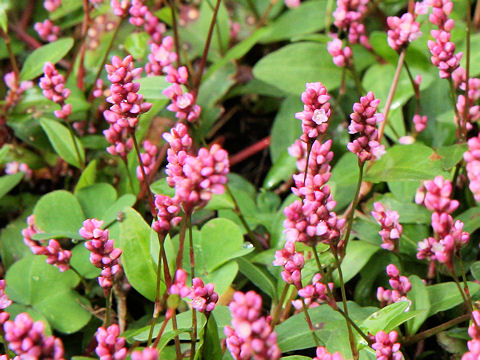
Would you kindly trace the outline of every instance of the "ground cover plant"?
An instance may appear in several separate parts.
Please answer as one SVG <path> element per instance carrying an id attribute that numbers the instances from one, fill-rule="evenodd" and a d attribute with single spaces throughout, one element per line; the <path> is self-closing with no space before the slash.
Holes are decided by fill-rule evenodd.
<path id="1" fill-rule="evenodd" d="M 0 67 L 4 71 L 0 107 L 0 161 L 4 174 L 0 176 L 0 323 L 1 359 L 283 359 L 298 360 L 383 359 L 480 359 L 480 262 L 478 258 L 480 220 L 480 136 L 477 122 L 480 117 L 480 4 L 465 0 L 335 0 L 204 0 L 200 1 L 152 0 L 0 0 Z"/>

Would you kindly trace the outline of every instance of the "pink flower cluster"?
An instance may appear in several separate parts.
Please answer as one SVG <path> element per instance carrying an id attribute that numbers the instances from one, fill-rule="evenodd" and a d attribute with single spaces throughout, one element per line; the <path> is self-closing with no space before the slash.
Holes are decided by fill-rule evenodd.
<path id="1" fill-rule="evenodd" d="M 348 46 L 343 47 L 342 40 L 338 39 L 339 38 L 335 38 L 327 44 L 327 49 L 330 54 L 333 58 L 334 64 L 339 67 L 347 67 L 351 66 L 352 58 L 353 54 L 351 48 Z"/>
<path id="2" fill-rule="evenodd" d="M 48 12 L 52 12 L 56 10 L 57 8 L 61 6 L 62 2 L 62 0 L 44 0 L 43 6 Z"/>
<path id="3" fill-rule="evenodd" d="M 153 43 L 150 46 L 150 53 L 148 56 L 148 61 L 145 66 L 145 69 L 148 75 L 149 76 L 153 76 L 162 75 L 168 72 L 166 66 L 170 66 L 177 60 L 178 56 L 174 49 L 174 39 L 170 36 L 165 36 L 162 41 L 161 44 Z M 186 73 L 182 77 L 182 81 L 188 79 L 188 74 L 185 67 L 180 67 L 181 71 Z"/>
<path id="4" fill-rule="evenodd" d="M 367 48 L 371 48 L 366 33 L 366 29 L 362 22 L 363 18 L 367 11 L 369 0 L 337 0 L 337 7 L 333 14 L 335 20 L 334 25 L 341 31 L 348 33 L 348 39 L 351 44 L 359 43 Z"/>
<path id="5" fill-rule="evenodd" d="M 478 360 L 480 357 L 480 334 L 478 326 L 480 325 L 480 313 L 477 309 L 472 312 L 472 318 L 473 316 L 472 323 L 468 329 L 468 333 L 472 340 L 468 341 L 467 345 L 469 351 L 462 356 L 462 360 Z"/>
<path id="6" fill-rule="evenodd" d="M 365 162 L 374 158 L 379 159 L 385 152 L 384 146 L 380 145 L 378 131 L 375 125 L 385 120 L 383 114 L 377 113 L 376 112 L 381 99 L 375 99 L 373 92 L 369 92 L 366 96 L 360 98 L 360 102 L 353 105 L 353 112 L 350 116 L 352 121 L 348 128 L 350 134 L 360 134 L 353 142 L 350 142 L 347 146 L 348 150 L 357 155 L 361 163 Z"/>
<path id="7" fill-rule="evenodd" d="M 318 306 L 323 303 L 327 303 L 334 308 L 336 308 L 336 302 L 332 294 L 334 286 L 333 282 L 326 284 L 322 280 L 322 275 L 318 273 L 313 276 L 312 283 L 308 285 L 303 288 L 298 290 L 298 295 L 304 299 L 306 306 L 310 308 Z M 294 304 L 297 309 L 299 308 L 298 304 Z"/>
<path id="8" fill-rule="evenodd" d="M 111 324 L 108 328 L 100 327 L 97 330 L 96 334 L 97 346 L 95 350 L 96 354 L 99 356 L 100 360 L 124 360 L 127 356 L 127 349 L 125 346 L 125 338 L 119 337 L 120 331 L 118 324 Z"/>
<path id="9" fill-rule="evenodd" d="M 27 223 L 28 227 L 22 230 L 22 234 L 24 242 L 31 250 L 34 255 L 43 255 L 47 256 L 46 262 L 58 268 L 62 272 L 67 271 L 70 267 L 70 261 L 72 254 L 69 250 L 63 250 L 58 241 L 51 238 L 46 246 L 42 245 L 40 242 L 33 239 L 33 235 L 43 232 L 35 225 L 35 219 L 33 214 L 27 218 Z"/>
<path id="10" fill-rule="evenodd" d="M 475 200 L 480 201 L 480 136 L 470 138 L 468 141 L 468 151 L 464 153 L 463 157 L 466 163 L 467 174 L 469 181 L 469 187 L 475 198 Z"/>
<path id="11" fill-rule="evenodd" d="M 423 131 L 426 127 L 428 122 L 428 117 L 426 116 L 422 116 L 418 114 L 415 114 L 413 118 L 413 122 L 415 126 L 415 130 L 419 133 Z"/>
<path id="12" fill-rule="evenodd" d="M 183 298 L 188 296 L 191 300 L 191 307 L 200 312 L 208 314 L 213 311 L 219 298 L 217 293 L 214 290 L 214 284 L 212 283 L 205 284 L 201 279 L 197 277 L 192 279 L 192 286 L 191 288 L 186 285 L 187 273 L 182 269 L 178 269 L 176 272 L 175 281 L 172 285 L 169 290 L 171 294 L 176 294 Z"/>
<path id="13" fill-rule="evenodd" d="M 14 161 L 5 164 L 5 173 L 8 174 L 15 174 L 21 172 L 25 174 L 25 179 L 29 179 L 31 178 L 33 173 L 32 171 L 26 163 L 20 163 L 16 161 Z"/>
<path id="14" fill-rule="evenodd" d="M 400 276 L 399 270 L 397 268 L 394 264 L 389 264 L 386 269 L 387 274 L 390 278 L 389 283 L 393 290 L 384 289 L 382 286 L 377 289 L 377 298 L 380 302 L 382 307 L 396 302 L 403 301 L 408 301 L 407 297 L 407 293 L 410 291 L 412 286 L 408 278 L 404 276 Z"/>
<path id="15" fill-rule="evenodd" d="M 376 360 L 402 360 L 403 357 L 400 351 L 400 343 L 396 342 L 398 338 L 398 334 L 396 331 L 392 331 L 387 334 L 383 331 L 379 331 L 375 336 L 375 341 L 372 345 L 372 347 L 376 352 Z"/>
<path id="16" fill-rule="evenodd" d="M 172 66 L 167 66 L 162 69 L 167 75 L 165 80 L 173 84 L 163 91 L 163 94 L 167 97 L 171 99 L 171 104 L 167 106 L 168 111 L 175 112 L 176 119 L 182 120 L 186 120 L 191 123 L 195 122 L 199 118 L 201 111 L 201 107 L 196 104 L 196 95 L 191 92 L 184 92 L 184 91 L 181 85 L 187 83 L 188 77 L 188 71 L 184 66 L 176 69 Z"/>
<path id="17" fill-rule="evenodd" d="M 283 280 L 288 284 L 292 284 L 298 289 L 302 288 L 301 277 L 301 271 L 305 264 L 305 260 L 303 254 L 295 250 L 295 240 L 287 240 L 283 249 L 276 251 L 275 256 L 275 260 L 273 261 L 273 265 L 278 266 L 283 266 L 284 268 L 281 274 Z"/>
<path id="18" fill-rule="evenodd" d="M 377 222 L 382 228 L 379 233 L 382 238 L 383 242 L 381 246 L 382 248 L 387 250 L 394 251 L 398 249 L 398 241 L 401 236 L 403 232 L 403 228 L 399 221 L 399 216 L 398 212 L 392 210 L 386 209 L 383 204 L 379 202 L 373 203 L 374 209 L 371 213 Z"/>
<path id="19" fill-rule="evenodd" d="M 25 81 L 19 82 L 19 80 L 13 71 L 5 74 L 4 81 L 8 89 L 7 94 L 5 98 L 5 109 L 7 110 L 12 107 L 15 106 L 19 99 L 21 94 L 27 90 L 33 87 L 33 81 Z"/>
<path id="20" fill-rule="evenodd" d="M 5 339 L 8 343 L 9 348 L 22 359 L 48 359 L 59 360 L 64 359 L 64 350 L 62 341 L 58 338 L 51 336 L 47 337 L 45 334 L 45 324 L 40 321 L 34 322 L 27 313 L 22 313 L 17 315 L 14 321 L 7 321 L 4 325 Z"/>
<path id="21" fill-rule="evenodd" d="M 34 24 L 34 28 L 37 33 L 42 40 L 49 42 L 53 42 L 57 40 L 60 33 L 60 27 L 54 24 L 51 20 L 47 19 L 42 22 L 38 22 Z"/>
<path id="22" fill-rule="evenodd" d="M 434 237 L 429 237 L 418 244 L 417 258 L 422 259 L 426 258 L 432 261 L 436 260 L 447 265 L 451 269 L 453 269 L 452 257 L 457 254 L 461 247 L 467 244 L 469 240 L 469 233 L 463 230 L 464 223 L 458 220 L 454 222 L 451 213 L 458 208 L 460 202 L 451 199 L 452 193 L 452 185 L 448 180 L 444 180 L 442 176 L 437 176 L 434 180 L 426 181 L 423 186 L 417 191 L 416 202 L 420 204 L 423 203 L 428 210 L 433 211 L 432 218 L 432 227 L 434 231 Z"/>
<path id="23" fill-rule="evenodd" d="M 285 0 L 284 2 L 287 7 L 290 8 L 298 8 L 296 7 L 300 6 L 300 0 Z"/>
<path id="24" fill-rule="evenodd" d="M 0 281 L 0 328 L 2 328 L 4 323 L 10 318 L 10 314 L 4 310 L 7 308 L 12 304 L 12 302 L 8 297 L 8 296 L 5 292 L 6 285 L 6 281 L 2 278 Z"/>
<path id="25" fill-rule="evenodd" d="M 180 222 L 182 217 L 178 216 L 180 210 L 180 205 L 178 202 L 178 198 L 172 198 L 165 195 L 155 195 L 155 205 L 157 212 L 157 218 L 152 225 L 152 228 L 158 233 L 164 236 L 169 232 L 171 228 L 177 226 Z"/>
<path id="26" fill-rule="evenodd" d="M 296 118 L 302 121 L 302 126 L 303 134 L 300 139 L 306 143 L 312 143 L 319 135 L 324 134 L 328 128 L 328 123 L 331 113 L 329 100 L 330 96 L 327 92 L 327 90 L 320 81 L 315 83 L 306 83 L 306 90 L 302 93 L 301 98 L 304 105 L 304 110 L 295 114 Z"/>
<path id="27" fill-rule="evenodd" d="M 456 107 L 462 122 L 465 123 L 467 130 L 472 130 L 473 126 L 472 123 L 480 119 L 480 105 L 476 104 L 480 97 L 480 78 L 469 78 L 468 83 L 469 87 L 468 94 L 460 94 L 458 97 Z M 452 78 L 457 91 L 462 90 L 466 93 L 466 70 L 459 66 L 452 74 Z M 469 108 L 467 112 L 465 110 L 468 95 L 468 102 Z M 465 111 L 466 113 L 466 120 L 465 117 Z"/>
<path id="28" fill-rule="evenodd" d="M 415 16 L 409 13 L 406 13 L 401 16 L 401 18 L 393 16 L 387 18 L 387 23 L 389 27 L 388 33 L 388 43 L 390 47 L 398 52 L 400 51 L 410 43 L 420 37 L 422 34 L 420 30 L 420 24 L 415 21 Z"/>
<path id="29" fill-rule="evenodd" d="M 307 162 L 307 145 L 306 143 L 302 141 L 297 139 L 288 149 L 288 152 L 290 156 L 297 158 L 296 165 L 298 171 L 300 172 L 304 172 L 306 168 Z"/>
<path id="30" fill-rule="evenodd" d="M 158 360 L 159 356 L 158 351 L 156 348 L 145 348 L 141 351 L 133 351 L 131 355 L 132 360 Z"/>
<path id="31" fill-rule="evenodd" d="M 144 149 L 145 153 L 140 154 L 143 165 L 143 170 L 148 178 L 152 171 L 155 165 L 155 161 L 158 150 L 158 147 L 146 139 L 143 144 Z M 143 181 L 143 173 L 139 165 L 136 169 L 136 174 L 139 181 Z"/>
<path id="32" fill-rule="evenodd" d="M 439 76 L 442 78 L 450 78 L 452 73 L 459 67 L 462 53 L 455 54 L 455 44 L 450 41 L 451 36 L 451 32 L 455 25 L 454 20 L 449 18 L 449 14 L 453 11 L 453 2 L 450 0 L 424 0 L 424 1 L 420 8 L 432 7 L 432 12 L 429 17 L 430 22 L 438 27 L 438 30 L 432 30 L 431 33 L 435 41 L 429 40 L 428 45 L 432 56 L 431 57 L 432 64 L 439 68 Z"/>
<path id="33" fill-rule="evenodd" d="M 127 16 L 129 8 L 130 8 L 131 4 L 131 0 L 111 0 L 111 7 L 115 16 L 122 17 L 123 17 Z"/>
<path id="34" fill-rule="evenodd" d="M 278 360 L 281 356 L 281 352 L 276 342 L 276 334 L 272 329 L 270 317 L 265 317 L 261 315 L 262 305 L 262 298 L 252 290 L 245 294 L 238 291 L 233 295 L 233 300 L 229 306 L 232 317 L 231 326 L 226 326 L 224 330 L 226 337 L 227 347 L 235 360 L 248 360 L 253 357 L 258 360 Z"/>
<path id="35" fill-rule="evenodd" d="M 105 67 L 107 71 L 109 81 L 113 83 L 110 88 L 111 94 L 106 100 L 112 105 L 109 110 L 104 111 L 104 117 L 111 126 L 103 132 L 107 140 L 111 145 L 106 149 L 110 154 L 125 157 L 132 147 L 131 139 L 127 139 L 128 135 L 135 130 L 138 120 L 139 115 L 146 112 L 151 108 L 152 104 L 143 101 L 143 95 L 138 94 L 140 85 L 132 81 L 142 72 L 143 68 L 134 68 L 133 59 L 130 55 L 122 59 L 116 56 L 112 57 L 112 64 L 107 64 Z"/>
<path id="36" fill-rule="evenodd" d="M 43 95 L 48 99 L 53 101 L 61 106 L 61 110 L 57 110 L 54 112 L 55 116 L 61 119 L 67 118 L 71 113 L 72 108 L 71 104 L 65 104 L 66 99 L 70 96 L 70 90 L 67 88 L 65 88 L 65 80 L 64 76 L 58 73 L 53 63 L 47 61 L 43 68 L 44 76 L 40 80 L 39 85 L 42 90 Z"/>
<path id="37" fill-rule="evenodd" d="M 316 352 L 316 357 L 313 358 L 313 360 L 344 360 L 340 352 L 335 352 L 334 354 L 330 354 L 325 347 L 317 347 Z"/>
<path id="38" fill-rule="evenodd" d="M 185 212 L 191 212 L 196 207 L 203 207 L 211 199 L 212 193 L 219 194 L 224 193 L 224 186 L 227 182 L 227 176 L 229 169 L 228 153 L 217 144 L 212 145 L 209 149 L 205 148 L 201 148 L 195 157 L 192 147 L 192 140 L 188 133 L 187 127 L 183 123 L 178 123 L 170 132 L 163 135 L 164 139 L 169 143 L 170 147 L 167 152 L 167 181 L 170 186 L 175 188 L 175 196 L 182 205 Z"/>
<path id="39" fill-rule="evenodd" d="M 90 262 L 98 268 L 102 269 L 101 274 L 98 278 L 99 285 L 104 289 L 106 295 L 113 285 L 114 276 L 123 272 L 118 260 L 123 250 L 114 247 L 114 240 L 109 239 L 109 230 L 102 230 L 103 222 L 96 219 L 88 219 L 83 222 L 83 227 L 79 229 L 79 234 L 88 241 L 85 242 L 85 247 L 91 252 L 90 257 Z"/>
<path id="40" fill-rule="evenodd" d="M 146 33 L 150 35 L 149 39 L 149 43 L 161 44 L 163 35 L 166 31 L 166 27 L 149 9 L 144 0 L 124 0 L 112 2 L 112 8 L 114 5 L 114 13 L 118 16 L 123 17 L 127 15 L 127 11 L 130 16 L 129 21 L 132 25 L 139 27 L 143 26 Z"/>

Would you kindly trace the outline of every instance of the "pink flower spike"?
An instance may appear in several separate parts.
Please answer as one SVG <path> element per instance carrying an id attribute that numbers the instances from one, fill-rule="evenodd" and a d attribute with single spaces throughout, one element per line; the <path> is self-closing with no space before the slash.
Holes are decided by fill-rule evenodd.
<path id="1" fill-rule="evenodd" d="M 182 298 L 184 298 L 190 295 L 191 291 L 191 290 L 187 285 L 186 287 L 187 273 L 182 269 L 178 269 L 176 272 L 174 284 L 170 287 L 169 292 L 172 294 L 176 294 L 180 296 Z"/>
<path id="2" fill-rule="evenodd" d="M 158 351 L 156 348 L 146 348 L 141 351 L 133 351 L 131 355 L 132 360 L 158 360 L 159 356 Z"/>
<path id="3" fill-rule="evenodd" d="M 387 18 L 387 23 L 390 29 L 388 32 L 388 43 L 390 47 L 398 52 L 400 51 L 410 43 L 421 36 L 420 25 L 415 19 L 413 15 L 409 13 L 404 13 L 401 18 L 393 16 Z"/>
<path id="4" fill-rule="evenodd" d="M 118 324 L 112 324 L 106 330 L 103 326 L 98 328 L 95 336 L 97 341 L 97 346 L 95 349 L 96 354 L 100 357 L 100 360 L 122 360 L 126 358 L 127 354 L 127 349 L 125 346 L 125 338 L 119 337 L 120 331 Z"/>
<path id="5" fill-rule="evenodd" d="M 396 211 L 388 210 L 379 202 L 373 203 L 374 209 L 371 213 L 377 222 L 382 228 L 379 234 L 381 235 L 383 243 L 382 243 L 381 247 L 387 250 L 394 251 L 398 246 L 398 240 L 401 236 L 403 232 L 403 228 L 399 221 L 399 215 Z"/>
<path id="6" fill-rule="evenodd" d="M 335 352 L 334 354 L 330 354 L 325 347 L 317 347 L 316 352 L 316 357 L 313 358 L 313 360 L 343 360 L 343 358 L 340 352 Z"/>
<path id="7" fill-rule="evenodd" d="M 397 331 L 392 331 L 388 334 L 383 331 L 379 331 L 375 336 L 375 341 L 371 347 L 376 351 L 376 359 L 381 360 L 401 360 L 403 357 L 400 351 L 400 343 L 396 343 L 398 336 Z"/>

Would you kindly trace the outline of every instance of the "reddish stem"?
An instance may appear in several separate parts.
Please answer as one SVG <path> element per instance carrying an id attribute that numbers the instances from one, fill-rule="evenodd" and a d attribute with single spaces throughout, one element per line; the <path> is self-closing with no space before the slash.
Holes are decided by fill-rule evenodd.
<path id="1" fill-rule="evenodd" d="M 237 153 L 234 155 L 230 156 L 229 163 L 230 161 L 230 166 L 236 165 L 266 148 L 268 148 L 271 142 L 271 138 L 272 137 L 268 136 L 254 144 Z"/>

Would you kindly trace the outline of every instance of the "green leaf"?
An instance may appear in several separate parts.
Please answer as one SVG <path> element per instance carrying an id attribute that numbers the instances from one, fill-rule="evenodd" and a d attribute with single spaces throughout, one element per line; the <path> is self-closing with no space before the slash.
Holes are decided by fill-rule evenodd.
<path id="1" fill-rule="evenodd" d="M 61 332 L 69 334 L 78 331 L 90 321 L 91 314 L 81 306 L 81 303 L 89 304 L 87 300 L 76 293 L 72 289 L 76 287 L 79 281 L 78 277 L 73 271 L 69 270 L 63 273 L 59 272 L 58 269 L 46 263 L 46 256 L 32 255 L 22 259 L 11 266 L 6 275 L 7 285 L 6 292 L 13 301 L 29 306 L 43 315 L 49 322 L 53 328 Z"/>
<path id="2" fill-rule="evenodd" d="M 408 334 L 412 335 L 416 333 L 425 320 L 427 319 L 430 308 L 430 301 L 426 285 L 423 282 L 417 275 L 408 276 L 412 287 L 407 296 L 412 302 L 411 310 L 421 310 L 425 312 L 408 321 L 406 325 Z"/>
<path id="3" fill-rule="evenodd" d="M 454 167 L 457 163 L 463 159 L 463 155 L 468 149 L 468 144 L 455 144 L 453 145 L 441 147 L 437 149 L 437 154 L 442 157 L 441 162 L 442 160 L 442 166 L 444 170 L 449 170 Z"/>
<path id="4" fill-rule="evenodd" d="M 5 195 L 17 185 L 22 179 L 24 175 L 23 171 L 18 173 L 9 175 L 5 175 L 0 177 L 0 198 L 1 198 Z"/>
<path id="5" fill-rule="evenodd" d="M 265 189 L 269 190 L 277 186 L 282 182 L 287 180 L 295 173 L 296 167 L 296 158 L 289 155 L 287 150 L 284 150 L 270 169 L 265 178 L 263 185 Z"/>
<path id="6" fill-rule="evenodd" d="M 115 188 L 111 185 L 106 183 L 96 183 L 96 184 L 82 188 L 75 194 L 84 212 L 86 218 L 92 219 L 93 218 L 100 219 L 113 203 L 115 202 L 117 195 Z"/>
<path id="7" fill-rule="evenodd" d="M 72 13 L 82 7 L 82 3 L 76 0 L 62 0 L 61 4 L 56 10 L 51 13 L 50 14 L 50 20 L 54 21 L 59 19 L 62 17 Z"/>
<path id="8" fill-rule="evenodd" d="M 410 305 L 409 301 L 401 301 L 387 306 L 372 314 L 362 323 L 361 327 L 367 329 L 369 333 L 374 334 L 382 330 L 388 333 L 403 323 L 411 319 L 420 314 L 425 312 L 425 310 L 407 310 Z"/>
<path id="9" fill-rule="evenodd" d="M 141 59 L 145 57 L 147 50 L 147 44 L 149 39 L 149 35 L 145 32 L 136 32 L 129 35 L 125 40 L 124 45 L 126 50 L 136 59 Z"/>
<path id="10" fill-rule="evenodd" d="M 85 154 L 83 146 L 77 137 L 71 134 L 69 130 L 62 124 L 56 121 L 45 118 L 41 118 L 40 123 L 57 154 L 70 164 L 79 168 L 81 167 L 85 160 Z M 78 148 L 79 155 L 76 153 Z M 75 142 L 77 145 L 75 148 Z"/>
<path id="11" fill-rule="evenodd" d="M 419 143 L 408 145 L 396 145 L 388 149 L 386 153 L 379 160 L 375 162 L 367 172 L 365 178 L 366 181 L 377 183 L 385 181 L 411 181 L 431 179 L 438 175 L 442 175 L 449 176 L 442 170 L 442 164 L 435 152 L 429 147 Z"/>
<path id="12" fill-rule="evenodd" d="M 267 43 L 285 40 L 290 40 L 292 37 L 317 32 L 325 28 L 325 22 L 320 20 L 326 17 L 326 9 L 327 1 L 323 0 L 321 1 L 312 1 L 304 2 L 298 7 L 287 11 L 274 21 L 272 25 L 268 26 L 266 32 L 259 41 L 262 43 Z"/>
<path id="13" fill-rule="evenodd" d="M 100 220 L 104 220 L 105 224 L 109 224 L 119 217 L 119 213 L 123 211 L 126 207 L 130 207 L 134 205 L 136 201 L 136 197 L 132 194 L 125 194 L 116 200 L 109 208 L 105 210 L 104 214 L 101 216 Z"/>
<path id="14" fill-rule="evenodd" d="M 453 282 L 446 282 L 444 283 L 427 286 L 428 295 L 430 300 L 431 305 L 430 307 L 429 316 L 433 315 L 439 312 L 447 310 L 456 306 L 462 303 L 463 299 L 458 289 L 457 285 Z M 480 289 L 480 285 L 472 282 L 468 282 L 469 291 L 471 296 L 475 295 Z"/>
<path id="15" fill-rule="evenodd" d="M 388 193 L 383 196 L 375 198 L 375 201 L 381 202 L 388 209 L 396 211 L 399 213 L 400 217 L 399 219 L 400 223 L 431 224 L 431 213 L 423 206 L 418 205 L 414 203 L 408 202 L 403 202 L 396 199 L 390 194 Z"/>
<path id="16" fill-rule="evenodd" d="M 277 296 L 276 287 L 274 283 L 268 274 L 264 271 L 258 267 L 254 265 L 246 259 L 242 257 L 243 258 L 237 258 L 236 261 L 239 266 L 240 272 L 256 286 L 262 291 L 269 295 L 275 303 L 277 300 Z"/>
<path id="17" fill-rule="evenodd" d="M 97 168 L 97 160 L 95 159 L 88 164 L 81 174 L 76 186 L 75 187 L 74 193 L 77 194 L 77 192 L 83 188 L 94 184 L 95 182 L 97 171 L 96 166 Z"/>
<path id="18" fill-rule="evenodd" d="M 2 229 L 0 233 L 0 251 L 2 263 L 7 270 L 15 261 L 31 254 L 30 248 L 25 245 L 23 241 L 23 237 L 20 232 L 27 227 L 26 220 L 26 216 L 31 214 L 31 209 L 27 209 L 22 216 L 15 220 L 10 222 L 7 226 Z"/>
<path id="19" fill-rule="evenodd" d="M 4 33 L 7 33 L 8 29 L 8 20 L 6 12 L 6 10 L 2 5 L 0 8 L 0 26 Z"/>
<path id="20" fill-rule="evenodd" d="M 140 84 L 139 93 L 143 95 L 146 99 L 150 99 L 154 100 L 158 99 L 162 100 L 166 100 L 168 99 L 163 93 L 164 90 L 171 85 L 171 84 L 166 81 L 164 76 L 154 76 L 150 77 L 144 77 L 134 81 Z"/>
<path id="21" fill-rule="evenodd" d="M 356 241 L 350 241 L 347 246 L 346 253 L 345 257 L 341 265 L 343 275 L 343 279 L 345 283 L 351 279 L 366 265 L 368 261 L 380 248 L 377 246 L 365 241 L 358 240 Z M 333 279 L 338 286 L 339 282 L 338 271 L 336 270 L 333 274 Z"/>
<path id="22" fill-rule="evenodd" d="M 76 197 L 67 191 L 61 190 L 57 190 L 41 197 L 34 208 L 35 222 L 39 229 L 47 233 L 67 233 L 76 234 L 76 238 L 81 238 L 78 234 L 78 230 L 82 227 L 82 223 L 86 218 Z"/>
<path id="23" fill-rule="evenodd" d="M 12 320 L 18 315 L 25 312 L 29 314 L 31 318 L 35 321 L 42 321 L 45 325 L 45 333 L 48 337 L 52 334 L 52 330 L 48 321 L 43 315 L 31 307 L 22 304 L 12 303 L 5 311 L 10 314 L 10 320 Z"/>
<path id="24" fill-rule="evenodd" d="M 358 160 L 357 156 L 350 152 L 346 152 L 333 167 L 332 174 L 329 182 L 332 188 L 332 195 L 337 203 L 336 209 L 341 209 L 348 205 L 353 200 L 358 180 Z"/>
<path id="25" fill-rule="evenodd" d="M 305 89 L 305 82 L 312 82 L 321 81 L 326 88 L 331 91 L 339 87 L 341 80 L 341 70 L 333 64 L 324 44 L 320 44 L 312 42 L 303 42 L 285 46 L 280 49 L 269 54 L 256 63 L 253 69 L 253 73 L 256 78 L 272 85 L 289 94 L 299 96 Z"/>
<path id="26" fill-rule="evenodd" d="M 218 329 L 215 317 L 212 313 L 207 322 L 205 329 L 204 341 L 202 349 L 202 358 L 212 360 L 222 360 L 222 350 L 220 344 Z"/>
<path id="27" fill-rule="evenodd" d="M 118 245 L 122 250 L 122 262 L 127 278 L 132 286 L 141 294 L 151 301 L 155 300 L 156 280 L 157 282 L 156 268 L 150 254 L 150 237 L 153 231 L 140 214 L 130 207 L 124 210 L 125 214 L 125 218 L 120 225 L 120 236 Z"/>
<path id="28" fill-rule="evenodd" d="M 471 264 L 473 265 L 470 266 L 470 270 L 474 279 L 478 281 L 480 278 L 480 261 L 477 261 Z"/>
<path id="29" fill-rule="evenodd" d="M 299 120 L 295 118 L 295 113 L 301 111 L 303 107 L 299 95 L 288 97 L 283 101 L 274 120 L 271 132 L 270 154 L 273 165 L 278 160 L 287 148 L 295 142 L 300 136 L 302 132 Z"/>
<path id="30" fill-rule="evenodd" d="M 85 248 L 83 241 L 82 243 L 76 245 L 72 250 L 72 257 L 70 262 L 73 268 L 83 277 L 87 279 L 92 279 L 98 277 L 100 274 L 101 270 L 92 264 L 89 259 L 91 252 Z"/>
<path id="31" fill-rule="evenodd" d="M 43 67 L 46 62 L 50 62 L 55 63 L 62 59 L 70 50 L 73 46 L 74 42 L 72 38 L 63 38 L 51 43 L 43 46 L 35 50 L 29 55 L 25 61 L 20 74 L 21 81 L 30 80 L 38 76 L 43 73 Z"/>

